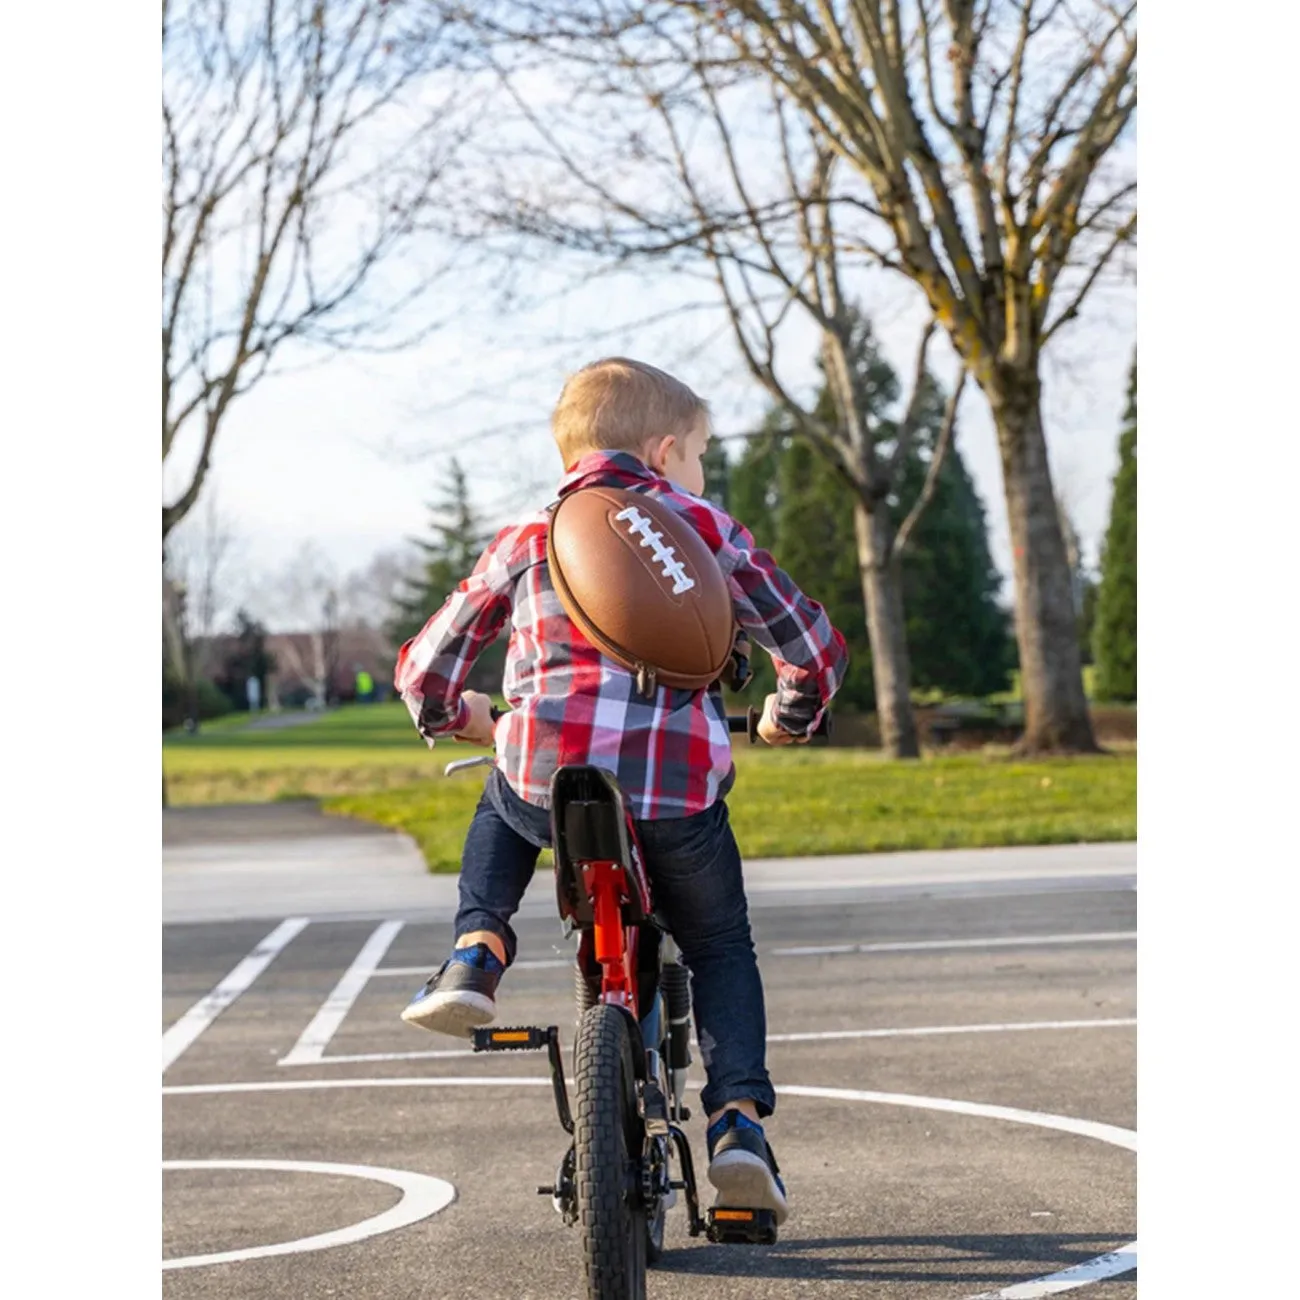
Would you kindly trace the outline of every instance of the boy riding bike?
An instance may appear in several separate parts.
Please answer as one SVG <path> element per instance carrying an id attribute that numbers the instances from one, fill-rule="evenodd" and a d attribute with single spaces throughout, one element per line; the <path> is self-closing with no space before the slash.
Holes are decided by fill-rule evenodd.
<path id="1" fill-rule="evenodd" d="M 720 689 L 641 688 L 634 674 L 601 653 L 574 627 L 552 583 L 547 560 L 547 510 L 498 533 L 468 578 L 399 654 L 394 682 L 429 745 L 442 735 L 496 747 L 497 759 L 465 839 L 453 952 L 401 1013 L 408 1024 L 463 1037 L 494 1018 L 498 981 L 516 956 L 516 937 L 510 923 L 531 880 L 540 850 L 550 842 L 549 789 L 552 773 L 565 764 L 590 764 L 613 774 L 632 812 L 657 903 L 692 975 L 696 1033 L 707 1078 L 701 1101 L 708 1116 L 709 1178 L 723 1199 L 737 1195 L 785 1220 L 789 1205 L 761 1120 L 774 1112 L 775 1096 L 765 1064 L 766 1025 L 763 990 L 751 936 L 740 858 L 724 800 L 736 776 Z M 598 485 L 646 493 L 688 518 L 720 564 L 739 628 L 773 656 L 778 688 L 765 702 L 758 735 L 774 746 L 807 740 L 844 677 L 846 646 L 819 604 L 805 596 L 738 522 L 704 498 L 703 456 L 710 436 L 707 404 L 682 383 L 644 363 L 615 358 L 595 362 L 569 377 L 551 419 L 566 471 L 559 495 Z M 513 709 L 493 723 L 489 696 L 463 689 L 468 671 L 509 619 L 511 626 L 503 690 Z"/>

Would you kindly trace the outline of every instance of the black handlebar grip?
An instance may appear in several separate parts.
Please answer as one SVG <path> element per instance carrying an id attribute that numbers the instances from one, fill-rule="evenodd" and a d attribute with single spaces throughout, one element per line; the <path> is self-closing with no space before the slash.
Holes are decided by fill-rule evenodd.
<path id="1" fill-rule="evenodd" d="M 493 723 L 497 722 L 508 710 L 500 709 L 494 705 L 490 707 L 490 718 Z"/>
<path id="2" fill-rule="evenodd" d="M 728 717 L 729 729 L 735 732 L 746 731 L 752 745 L 759 740 L 757 728 L 763 712 L 751 705 L 744 717 Z M 818 724 L 811 734 L 811 738 L 826 739 L 833 735 L 832 716 L 829 710 L 825 710 Z"/>

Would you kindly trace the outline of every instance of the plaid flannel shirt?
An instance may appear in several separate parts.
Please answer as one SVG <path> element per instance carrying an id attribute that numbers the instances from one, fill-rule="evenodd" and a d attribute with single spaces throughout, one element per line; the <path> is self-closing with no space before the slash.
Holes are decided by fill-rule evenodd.
<path id="1" fill-rule="evenodd" d="M 497 533 L 475 567 L 417 635 L 400 648 L 394 682 L 428 744 L 466 727 L 469 714 L 461 692 L 476 657 L 511 622 L 503 689 L 512 709 L 495 724 L 497 763 L 514 792 L 535 805 L 548 807 L 550 778 L 561 764 L 590 764 L 610 772 L 619 783 L 634 818 L 670 818 L 701 812 L 726 793 L 735 779 L 721 690 L 658 688 L 652 698 L 639 695 L 633 675 L 595 649 L 568 618 L 550 581 L 546 556 L 547 510 Z M 805 596 L 745 528 L 717 506 L 670 483 L 629 453 L 598 453 L 585 455 L 561 481 L 560 494 L 597 483 L 647 492 L 686 515 L 715 554 L 727 579 L 738 624 L 774 658 L 778 676 L 776 720 L 796 735 L 812 731 L 842 680 L 847 664 L 846 644 L 819 604 Z"/>

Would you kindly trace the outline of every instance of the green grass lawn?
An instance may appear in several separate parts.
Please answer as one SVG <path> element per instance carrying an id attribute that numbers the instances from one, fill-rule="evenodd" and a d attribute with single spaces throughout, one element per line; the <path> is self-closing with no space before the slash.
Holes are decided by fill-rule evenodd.
<path id="1" fill-rule="evenodd" d="M 993 752 L 893 763 L 873 751 L 841 749 L 753 749 L 737 744 L 738 779 L 729 801 L 738 840 L 747 857 L 1134 839 L 1136 835 L 1136 754 L 1023 762 Z M 482 788 L 484 769 L 444 780 L 444 763 L 483 751 L 449 741 L 429 753 L 400 704 L 347 707 L 295 728 L 257 732 L 233 725 L 164 739 L 163 756 L 170 800 L 174 805 L 318 797 L 327 811 L 361 818 L 406 831 L 420 844 L 432 871 L 456 871 L 464 833 Z"/>
<path id="2" fill-rule="evenodd" d="M 385 789 L 431 778 L 450 757 L 482 752 L 453 742 L 439 745 L 434 755 L 416 733 L 406 708 L 398 702 L 364 706 L 346 706 L 296 726 L 271 730 L 249 729 L 247 715 L 204 723 L 198 734 L 168 733 L 163 739 L 163 766 L 170 802 L 175 805 L 263 801 Z"/>

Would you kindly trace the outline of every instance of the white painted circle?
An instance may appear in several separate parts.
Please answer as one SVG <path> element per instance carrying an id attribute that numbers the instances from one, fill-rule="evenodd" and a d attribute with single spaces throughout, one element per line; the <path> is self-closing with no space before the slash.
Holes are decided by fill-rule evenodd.
<path id="1" fill-rule="evenodd" d="M 379 1214 L 355 1224 L 308 1237 L 270 1245 L 162 1260 L 162 1270 L 188 1268 L 318 1250 L 359 1241 L 412 1224 L 439 1212 L 454 1200 L 456 1193 L 453 1185 L 441 1179 L 409 1171 L 370 1166 L 306 1161 L 245 1159 L 241 1160 L 175 1160 L 162 1162 L 163 1171 L 206 1170 L 246 1170 L 334 1175 L 359 1178 L 385 1183 L 398 1188 L 403 1194 L 397 1204 Z"/>
<path id="2" fill-rule="evenodd" d="M 776 1094 L 831 1100 L 854 1101 L 948 1112 L 1035 1126 L 1093 1139 L 1132 1151 L 1137 1150 L 1137 1134 L 1131 1130 L 1078 1118 L 962 1100 L 829 1087 L 777 1085 Z M 551 1079 L 537 1076 L 491 1077 L 460 1076 L 358 1079 L 275 1080 L 212 1084 L 162 1086 L 163 1096 L 207 1095 L 354 1088 L 550 1086 Z M 1037 1300 L 1130 1271 L 1137 1267 L 1137 1240 L 1113 1251 L 1058 1272 L 971 1297 L 966 1300 Z M 166 1167 L 282 1167 L 329 1172 L 354 1172 L 364 1177 L 384 1175 L 421 1180 L 424 1176 L 360 1166 L 315 1165 L 293 1162 L 216 1162 L 174 1162 Z M 164 1269 L 342 1244 L 337 1232 L 274 1247 L 164 1262 Z M 422 1214 L 374 1228 L 383 1215 L 339 1232 L 356 1234 L 345 1240 L 357 1240 L 426 1216 Z M 434 1213 L 450 1201 L 455 1189 L 446 1200 L 427 1213 Z M 386 1214 L 391 1215 L 402 1209 L 406 1198 Z"/>

